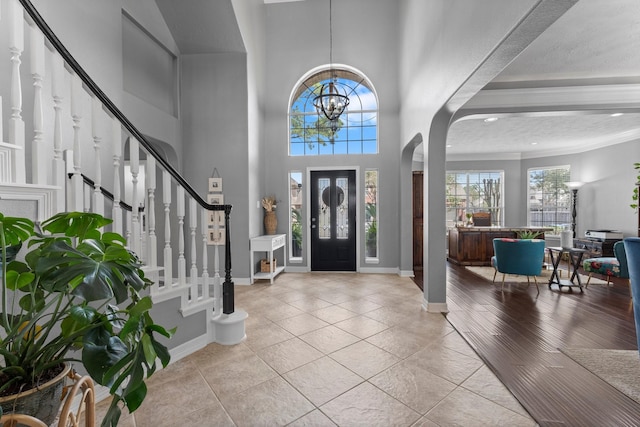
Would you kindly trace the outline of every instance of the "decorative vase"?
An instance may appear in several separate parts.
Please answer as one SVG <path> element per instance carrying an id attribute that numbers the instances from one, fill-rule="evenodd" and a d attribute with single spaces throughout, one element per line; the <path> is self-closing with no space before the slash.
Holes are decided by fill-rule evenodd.
<path id="1" fill-rule="evenodd" d="M 276 234 L 277 222 L 277 218 L 275 212 L 276 211 L 266 211 L 265 214 L 264 219 L 264 223 L 265 233 L 268 235 L 272 235 Z"/>
<path id="2" fill-rule="evenodd" d="M 633 306 L 637 343 L 640 357 L 640 237 L 628 237 L 623 239 L 624 247 L 628 266 L 630 283 L 633 302 Z"/>
<path id="3" fill-rule="evenodd" d="M 72 366 L 68 364 L 64 364 L 63 368 L 57 376 L 36 388 L 26 390 L 17 394 L 5 396 L 0 399 L 0 404 L 4 413 L 18 413 L 30 415 L 42 421 L 47 425 L 51 425 L 55 420 L 61 405 L 64 382 Z"/>

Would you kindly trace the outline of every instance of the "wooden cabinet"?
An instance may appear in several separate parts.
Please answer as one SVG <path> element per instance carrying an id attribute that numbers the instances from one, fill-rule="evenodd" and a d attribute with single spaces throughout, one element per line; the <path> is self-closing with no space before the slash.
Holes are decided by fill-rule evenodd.
<path id="1" fill-rule="evenodd" d="M 493 253 L 493 239 L 498 238 L 517 238 L 518 231 L 528 230 L 537 231 L 541 233 L 539 238 L 543 239 L 545 231 L 551 231 L 551 228 L 525 228 L 521 227 L 515 228 L 491 227 L 459 227 L 449 229 L 448 242 L 448 260 L 456 264 L 463 265 L 490 266 Z"/>

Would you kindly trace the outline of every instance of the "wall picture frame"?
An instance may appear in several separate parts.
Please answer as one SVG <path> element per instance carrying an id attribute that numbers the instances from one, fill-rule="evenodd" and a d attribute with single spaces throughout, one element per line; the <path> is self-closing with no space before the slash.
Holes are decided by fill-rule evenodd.
<path id="1" fill-rule="evenodd" d="M 207 245 L 225 245 L 225 238 L 226 234 L 224 228 L 218 228 L 217 231 L 213 228 L 209 228 L 207 236 Z"/>
<path id="2" fill-rule="evenodd" d="M 208 183 L 209 181 L 208 190 L 210 192 L 220 193 L 223 191 L 222 188 L 222 178 L 218 177 L 210 177 Z"/>
<path id="3" fill-rule="evenodd" d="M 210 211 L 208 217 L 208 224 L 209 226 L 213 226 L 217 225 L 220 227 L 224 227 L 225 223 L 225 212 L 223 211 Z"/>
<path id="4" fill-rule="evenodd" d="M 221 194 L 208 194 L 207 197 L 207 201 L 209 204 L 216 205 L 223 205 L 224 203 L 224 196 Z"/>

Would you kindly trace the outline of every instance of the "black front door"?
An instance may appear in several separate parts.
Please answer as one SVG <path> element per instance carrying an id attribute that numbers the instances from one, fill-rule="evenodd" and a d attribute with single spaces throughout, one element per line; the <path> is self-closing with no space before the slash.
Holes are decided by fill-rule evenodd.
<path id="1" fill-rule="evenodd" d="M 311 219 L 310 223 L 311 239 L 311 271 L 356 271 L 356 203 L 355 170 L 346 170 L 344 171 L 311 171 Z"/>

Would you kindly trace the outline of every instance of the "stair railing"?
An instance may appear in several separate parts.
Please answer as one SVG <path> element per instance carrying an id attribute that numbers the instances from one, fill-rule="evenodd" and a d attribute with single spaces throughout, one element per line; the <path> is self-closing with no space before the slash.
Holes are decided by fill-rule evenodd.
<path id="1" fill-rule="evenodd" d="M 26 184 L 25 140 L 26 134 L 22 111 L 21 55 L 24 49 L 24 20 L 29 30 L 31 74 L 34 88 L 33 117 L 32 164 L 31 168 L 33 184 L 46 185 L 47 171 L 51 171 L 52 185 L 59 187 L 57 209 L 83 210 L 90 204 L 97 213 L 104 213 L 102 176 L 100 159 L 103 154 L 103 137 L 109 132 L 112 143 L 113 172 L 112 215 L 114 230 L 129 236 L 132 249 L 146 254 L 147 267 L 164 269 L 164 283 L 158 283 L 156 292 L 161 293 L 176 288 L 189 288 L 185 304 L 192 307 L 207 303 L 213 297 L 214 312 L 228 314 L 234 313 L 234 295 L 231 271 L 230 223 L 231 205 L 212 205 L 207 203 L 114 104 L 89 76 L 64 46 L 29 0 L 9 0 L 8 19 L 11 26 L 9 45 L 11 56 L 11 114 L 8 146 L 12 147 L 13 170 L 9 179 L 18 184 Z M 142 227 L 138 209 L 133 209 L 128 216 L 122 207 L 120 170 L 123 166 L 122 155 L 122 128 L 129 137 L 131 180 L 134 188 L 132 206 L 138 206 L 139 145 L 147 154 L 147 173 L 145 179 L 145 199 L 149 204 L 146 220 L 146 227 Z M 221 287 L 221 295 L 216 299 L 216 280 L 219 280 L 218 268 L 218 245 L 214 245 L 215 256 L 214 295 L 209 292 L 208 247 L 211 242 L 208 221 L 210 211 L 224 211 L 224 282 Z M 46 165 L 46 150 L 40 149 L 45 141 L 43 119 L 43 82 L 47 76 L 44 67 L 47 48 L 53 52 L 51 80 L 53 107 L 53 159 L 50 167 Z M 92 193 L 88 198 L 85 194 L 86 177 L 83 173 L 81 158 L 81 136 L 83 115 L 91 115 L 91 131 L 96 160 L 93 166 Z M 65 69 L 71 76 L 69 100 L 73 131 L 73 148 L 67 167 L 63 160 L 62 125 L 63 104 L 65 100 L 64 75 Z M 177 196 L 178 238 L 177 282 L 173 281 L 173 248 L 171 242 L 171 226 L 172 186 L 175 182 Z M 158 265 L 158 247 L 154 206 L 157 201 L 164 206 L 164 225 L 163 266 Z M 189 279 L 186 274 L 185 241 L 185 218 L 189 218 L 191 267 Z M 156 165 L 161 169 L 163 188 L 161 200 L 156 201 Z M 99 117 L 106 112 L 111 119 L 111 130 L 102 129 Z M 91 109 L 83 109 L 82 97 L 88 94 L 91 99 Z M 70 169 L 71 185 L 66 185 L 65 172 Z M 202 242 L 200 254 L 201 262 L 197 261 L 198 239 Z M 202 237 L 196 236 L 199 223 Z M 188 200 L 189 212 L 185 208 L 185 196 Z M 197 265 L 201 265 L 201 275 L 197 274 Z M 219 232 L 216 224 L 212 231 Z"/>

